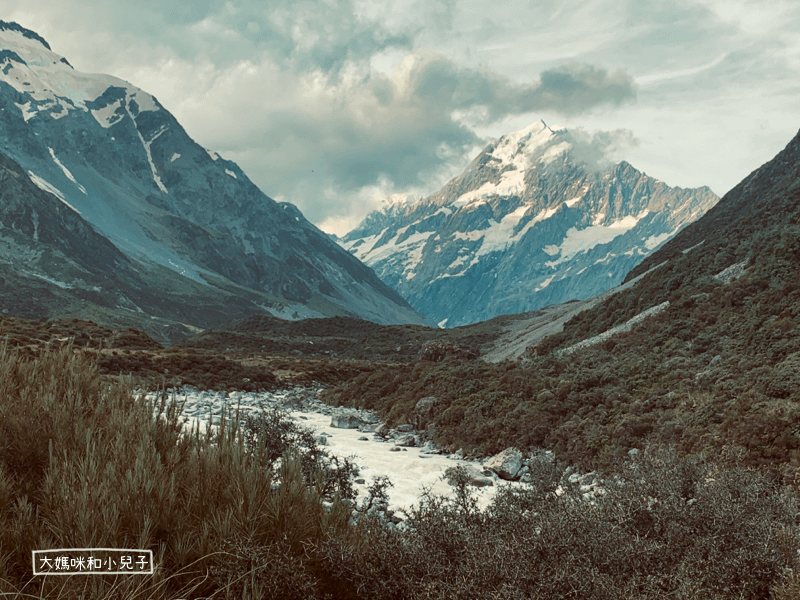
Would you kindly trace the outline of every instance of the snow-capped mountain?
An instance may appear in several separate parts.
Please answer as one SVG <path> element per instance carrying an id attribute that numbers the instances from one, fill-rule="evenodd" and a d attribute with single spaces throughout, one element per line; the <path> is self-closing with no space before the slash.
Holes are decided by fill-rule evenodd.
<path id="1" fill-rule="evenodd" d="M 574 299 L 586 299 L 619 284 L 631 268 L 690 222 L 700 217 L 719 200 L 707 187 L 695 189 L 673 188 L 636 170 L 627 162 L 601 167 L 580 160 L 581 146 L 566 129 L 550 128 L 542 121 L 507 135 L 485 149 L 462 174 L 430 197 L 395 199 L 371 215 L 338 242 L 376 271 L 382 280 L 402 294 L 413 307 L 444 327 L 459 326 L 505 314 L 523 312 Z"/>
<path id="2" fill-rule="evenodd" d="M 42 281 L 57 280 L 59 289 L 83 293 L 105 293 L 103 300 L 108 307 L 153 314 L 172 314 L 198 326 L 207 320 L 197 311 L 214 305 L 221 318 L 229 306 L 235 316 L 262 309 L 282 317 L 349 314 L 381 322 L 422 322 L 422 318 L 393 290 L 309 222 L 294 205 L 275 202 L 256 187 L 237 165 L 197 145 L 155 97 L 114 76 L 79 73 L 40 36 L 14 23 L 0 22 L 0 152 L 10 159 L 11 170 L 26 178 L 72 213 L 70 218 L 82 222 L 119 251 L 132 277 L 138 274 L 142 284 L 181 297 L 179 310 L 166 301 L 160 308 L 140 306 L 131 296 L 71 271 L 53 275 L 43 261 L 31 262 L 21 271 L 12 253 L 1 262 Z M 19 231 L 29 231 L 28 251 L 42 254 L 43 228 L 54 226 L 51 219 L 39 219 L 40 209 L 24 210 L 24 228 L 3 222 L 0 236 L 16 230 L 14 243 L 19 247 Z M 118 268 L 106 273 L 113 279 L 123 276 Z M 20 307 L 5 306 L 12 314 Z M 126 282 L 134 290 L 140 285 Z"/>

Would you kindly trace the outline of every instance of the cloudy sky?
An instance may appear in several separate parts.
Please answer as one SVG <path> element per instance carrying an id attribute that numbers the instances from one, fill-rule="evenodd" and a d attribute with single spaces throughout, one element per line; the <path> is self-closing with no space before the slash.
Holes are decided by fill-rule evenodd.
<path id="1" fill-rule="evenodd" d="M 3 18 L 37 31 L 79 71 L 115 74 L 155 95 L 197 142 L 238 163 L 269 196 L 297 204 L 310 220 L 328 232 L 345 233 L 390 194 L 430 194 L 461 171 L 488 141 L 540 119 L 594 136 L 612 160 L 623 160 L 669 184 L 684 187 L 708 185 L 720 196 L 784 147 L 800 128 L 800 10 L 795 0 L 493 0 L 391 0 L 383 2 L 352 0 L 125 0 L 0 0 Z"/>

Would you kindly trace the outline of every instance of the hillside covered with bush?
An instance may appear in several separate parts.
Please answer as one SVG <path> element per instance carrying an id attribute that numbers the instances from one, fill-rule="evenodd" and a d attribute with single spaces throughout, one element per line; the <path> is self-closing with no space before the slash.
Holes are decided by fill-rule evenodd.
<path id="1" fill-rule="evenodd" d="M 649 443 L 672 444 L 682 453 L 690 454 L 735 449 L 750 464 L 769 464 L 790 478 L 800 463 L 800 241 L 800 137 L 796 137 L 780 155 L 739 184 L 711 211 L 650 260 L 652 267 L 638 283 L 568 320 L 563 331 L 530 348 L 525 360 L 497 365 L 457 361 L 376 368 L 328 391 L 330 401 L 384 410 L 394 422 L 410 420 L 416 400 L 426 395 L 439 397 L 432 434 L 438 443 L 484 456 L 509 446 L 549 448 L 562 459 L 589 467 L 607 466 L 633 448 L 641 448 Z M 667 301 L 666 309 L 624 332 L 578 350 L 570 348 Z"/>

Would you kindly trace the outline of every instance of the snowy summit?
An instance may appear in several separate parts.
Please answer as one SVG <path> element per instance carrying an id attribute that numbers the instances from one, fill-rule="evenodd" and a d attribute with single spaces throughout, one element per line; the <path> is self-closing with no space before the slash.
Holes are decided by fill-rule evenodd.
<path id="1" fill-rule="evenodd" d="M 502 314 L 518 313 L 569 300 L 588 298 L 619 284 L 633 266 L 689 223 L 703 215 L 719 199 L 707 188 L 689 189 L 673 188 L 640 172 L 627 163 L 600 165 L 585 159 L 585 149 L 566 129 L 548 126 L 541 120 L 497 140 L 477 156 L 468 169 L 438 192 L 413 203 L 393 204 L 371 215 L 339 241 L 342 246 L 374 269 L 385 282 L 399 291 L 412 306 L 436 322 L 450 327 L 477 322 Z"/>

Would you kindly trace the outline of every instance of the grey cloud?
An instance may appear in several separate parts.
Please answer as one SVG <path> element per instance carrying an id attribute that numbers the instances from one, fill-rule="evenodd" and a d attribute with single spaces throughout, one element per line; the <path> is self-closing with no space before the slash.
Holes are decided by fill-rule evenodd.
<path id="1" fill-rule="evenodd" d="M 243 0 L 233 4 L 218 2 L 213 18 L 218 25 L 234 34 L 233 46 L 230 37 L 215 37 L 216 31 L 208 35 L 209 50 L 224 56 L 235 55 L 239 58 L 247 58 L 247 52 L 254 50 L 268 53 L 272 60 L 288 68 L 303 70 L 318 69 L 336 75 L 349 61 L 362 62 L 368 60 L 376 53 L 389 48 L 411 49 L 413 42 L 413 34 L 405 30 L 396 31 L 388 29 L 379 19 L 370 19 L 360 16 L 354 0 L 336 0 L 329 2 L 282 0 L 271 0 L 267 6 L 259 0 Z"/>
<path id="2" fill-rule="evenodd" d="M 361 15 L 356 0 L 336 0 L 321 2 L 313 0 L 270 0 L 267 4 L 261 0 L 201 0 L 189 2 L 182 0 L 142 0 L 132 3 L 111 3 L 94 0 L 83 4 L 65 0 L 66 6 L 62 9 L 55 7 L 50 16 L 52 29 L 67 25 L 69 31 L 80 31 L 82 36 L 110 35 L 127 37 L 143 45 L 155 45 L 191 63 L 205 57 L 221 69 L 244 60 L 257 60 L 267 57 L 277 65 L 300 72 L 318 69 L 336 75 L 349 61 L 366 62 L 376 53 L 389 48 L 412 49 L 414 34 L 410 25 L 392 28 L 387 27 L 378 16 L 371 18 Z"/>
<path id="3" fill-rule="evenodd" d="M 529 92 L 528 101 L 522 105 L 532 106 L 527 110 L 551 110 L 568 115 L 580 113 L 601 104 L 611 104 L 617 106 L 636 97 L 633 78 L 620 69 L 610 75 L 605 69 L 592 65 L 572 63 L 541 73 L 539 86 Z"/>
<path id="4" fill-rule="evenodd" d="M 241 126 L 226 121 L 240 117 L 243 110 L 256 115 L 257 111 L 245 105 L 233 115 L 222 114 L 215 149 L 235 151 L 247 172 L 256 173 L 257 182 L 265 191 L 295 203 L 314 221 L 331 213 L 330 196 L 350 204 L 363 188 L 378 186 L 396 190 L 415 189 L 431 194 L 432 182 L 461 165 L 468 153 L 487 143 L 473 131 L 470 120 L 492 123 L 517 115 L 546 110 L 570 113 L 606 103 L 616 104 L 633 96 L 630 78 L 623 74 L 612 74 L 591 65 L 571 65 L 545 73 L 535 85 L 517 84 L 508 78 L 488 70 L 461 68 L 445 58 L 434 55 L 410 58 L 390 77 L 374 71 L 344 82 L 333 77 L 324 80 L 324 92 L 309 96 L 306 87 L 288 78 L 263 85 L 280 89 L 283 105 L 279 111 L 274 108 Z M 617 131 L 585 140 L 585 156 L 595 153 L 595 163 L 616 144 L 632 141 Z M 211 95 L 206 105 L 218 105 L 217 96 Z M 236 146 L 226 147 L 226 139 L 234 138 Z M 270 147 L 265 149 L 263 140 L 274 140 Z M 253 88 L 256 97 L 262 91 Z"/>
<path id="5" fill-rule="evenodd" d="M 431 56 L 417 62 L 410 75 L 411 94 L 430 105 L 438 105 L 454 110 L 482 109 L 481 121 L 485 124 L 497 121 L 507 116 L 547 110 L 567 115 L 582 113 L 602 104 L 618 105 L 636 98 L 633 79 L 622 70 L 610 74 L 605 69 L 592 65 L 572 63 L 541 73 L 539 81 L 532 84 L 519 84 L 502 75 L 483 69 L 472 69 L 459 67 L 444 57 Z"/>

